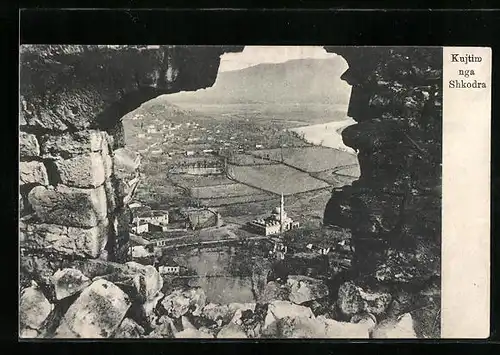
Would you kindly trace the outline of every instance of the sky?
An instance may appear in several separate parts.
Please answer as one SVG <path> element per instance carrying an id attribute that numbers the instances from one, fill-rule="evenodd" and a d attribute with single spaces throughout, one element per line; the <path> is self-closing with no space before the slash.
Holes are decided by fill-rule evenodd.
<path id="1" fill-rule="evenodd" d="M 263 63 L 281 63 L 289 60 L 310 58 L 321 59 L 325 59 L 335 57 L 336 54 L 326 52 L 324 48 L 320 46 L 245 46 L 244 50 L 239 53 L 227 53 L 222 55 L 219 70 L 219 72 L 238 70 Z"/>

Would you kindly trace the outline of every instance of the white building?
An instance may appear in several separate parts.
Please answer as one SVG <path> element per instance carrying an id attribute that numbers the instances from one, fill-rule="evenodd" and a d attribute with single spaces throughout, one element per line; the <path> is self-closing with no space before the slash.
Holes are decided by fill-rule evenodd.
<path id="1" fill-rule="evenodd" d="M 140 221 L 136 221 L 136 224 L 131 228 L 132 232 L 139 235 L 140 234 L 146 233 L 149 232 L 149 224 L 147 223 L 141 223 Z"/>
<path id="2" fill-rule="evenodd" d="M 138 223 L 140 224 L 147 223 L 165 225 L 169 224 L 169 215 L 168 211 L 154 210 L 150 210 L 152 211 L 146 211 L 141 213 L 134 218 L 133 223 L 137 224 Z"/>
<path id="3" fill-rule="evenodd" d="M 262 219 L 258 219 L 254 220 L 248 224 L 250 228 L 259 234 L 267 236 L 282 233 L 288 230 L 295 229 L 299 227 L 299 223 L 294 221 L 289 217 L 287 215 L 284 209 L 284 198 L 282 193 L 281 196 L 281 202 L 280 207 L 276 207 L 268 217 Z"/>

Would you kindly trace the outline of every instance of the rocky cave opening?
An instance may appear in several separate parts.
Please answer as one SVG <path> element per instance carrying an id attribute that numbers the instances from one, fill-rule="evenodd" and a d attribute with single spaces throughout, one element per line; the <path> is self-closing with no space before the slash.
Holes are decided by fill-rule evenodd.
<path id="1" fill-rule="evenodd" d="M 137 177 L 138 165 L 124 154 L 122 117 L 146 101 L 163 94 L 209 87 L 215 82 L 221 53 L 242 51 L 243 47 L 113 46 L 71 46 L 36 45 L 21 47 L 20 114 L 20 171 L 21 323 L 25 336 L 102 337 L 119 332 L 128 336 L 142 327 L 128 316 L 130 304 L 139 301 L 142 319 L 158 301 L 158 275 L 150 268 L 131 263 L 121 264 L 127 249 L 130 188 L 128 182 Z M 346 315 L 358 317 L 357 322 L 367 313 L 374 314 L 377 322 L 384 322 L 386 318 L 404 322 L 408 313 L 416 320 L 417 337 L 439 337 L 441 189 L 441 88 L 442 54 L 440 48 L 327 47 L 326 51 L 341 54 L 350 67 L 342 77 L 352 86 L 348 115 L 358 123 L 343 130 L 343 141 L 358 152 L 361 176 L 354 184 L 333 192 L 325 209 L 324 224 L 350 229 L 355 250 L 354 265 L 348 281 L 340 286 L 338 307 Z M 104 321 L 91 312 L 102 305 L 102 287 L 122 305 Z M 194 290 L 181 295 L 199 315 L 202 302 Z M 96 317 L 97 326 L 76 324 L 74 319 L 83 313 Z M 78 299 L 63 312 L 53 305 L 79 293 Z M 38 310 L 34 315 L 22 309 L 37 304 Z M 65 314 L 54 318 L 54 310 Z M 170 304 L 161 296 L 163 307 Z"/>

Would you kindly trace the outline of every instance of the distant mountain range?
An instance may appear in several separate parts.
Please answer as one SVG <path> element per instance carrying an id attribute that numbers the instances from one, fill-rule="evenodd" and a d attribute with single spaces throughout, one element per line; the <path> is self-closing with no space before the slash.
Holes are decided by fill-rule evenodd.
<path id="1" fill-rule="evenodd" d="M 234 104 L 256 103 L 271 104 L 287 104 L 292 103 L 307 104 L 342 104 L 347 105 L 350 94 L 350 86 L 339 78 L 345 70 L 345 64 L 341 57 L 336 56 L 330 59 L 304 59 L 292 60 L 282 63 L 265 63 L 235 71 L 220 72 L 213 87 L 193 92 L 184 92 L 163 96 L 171 103 Z"/>

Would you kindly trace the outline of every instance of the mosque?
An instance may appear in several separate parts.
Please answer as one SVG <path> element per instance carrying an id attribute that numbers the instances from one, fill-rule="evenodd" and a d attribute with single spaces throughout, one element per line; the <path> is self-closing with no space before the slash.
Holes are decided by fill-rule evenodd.
<path id="1" fill-rule="evenodd" d="M 288 230 L 295 229 L 299 227 L 299 222 L 295 222 L 289 217 L 287 215 L 284 209 L 284 198 L 282 193 L 281 195 L 281 202 L 280 207 L 276 207 L 268 217 L 260 219 L 256 219 L 248 223 L 249 228 L 259 234 L 267 236 L 282 233 Z"/>

